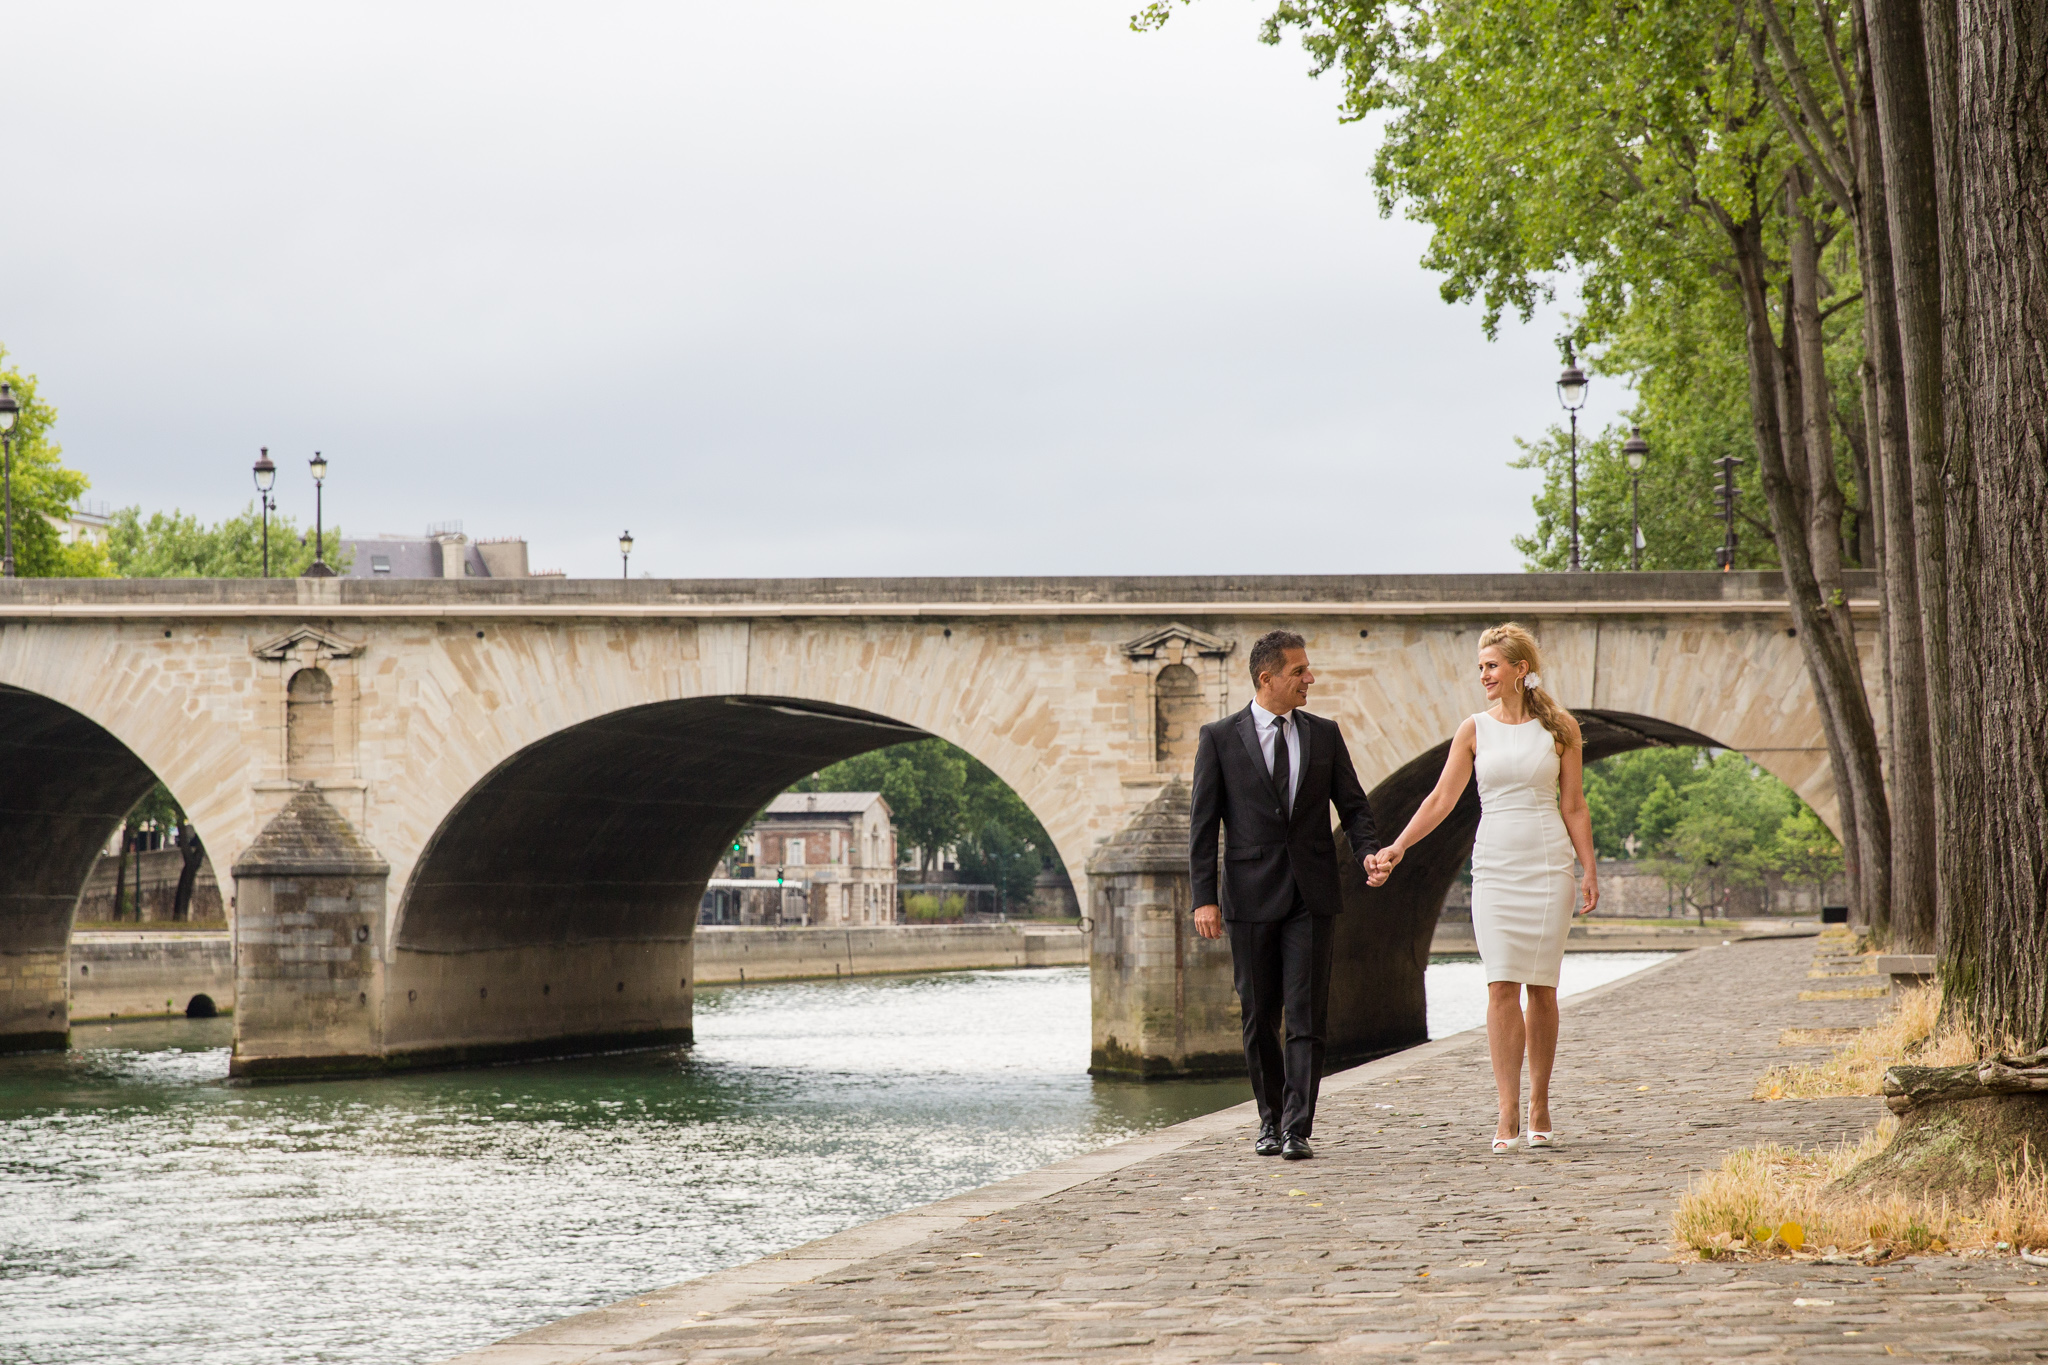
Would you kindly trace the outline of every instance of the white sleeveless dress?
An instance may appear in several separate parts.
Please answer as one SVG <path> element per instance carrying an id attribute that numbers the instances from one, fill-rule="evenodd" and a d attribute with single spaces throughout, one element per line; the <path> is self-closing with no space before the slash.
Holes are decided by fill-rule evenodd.
<path id="1" fill-rule="evenodd" d="M 1473 851 L 1472 920 L 1486 980 L 1555 987 L 1576 898 L 1575 855 L 1559 809 L 1560 760 L 1552 734 L 1536 720 L 1510 726 L 1483 712 L 1475 715 L 1475 772 L 1483 811 Z"/>

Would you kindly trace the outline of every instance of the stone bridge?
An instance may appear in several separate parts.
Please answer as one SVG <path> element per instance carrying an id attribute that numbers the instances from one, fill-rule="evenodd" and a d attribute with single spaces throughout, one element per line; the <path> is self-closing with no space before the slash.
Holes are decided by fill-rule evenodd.
<path id="1" fill-rule="evenodd" d="M 831 761 L 928 733 L 958 743 L 1013 786 L 1051 834 L 1092 919 L 1097 1071 L 1175 1075 L 1241 1066 L 1225 952 L 1190 935 L 1186 922 L 1185 787 L 1197 726 L 1248 701 L 1247 646 L 1275 625 L 1305 634 L 1319 677 L 1312 708 L 1341 722 L 1384 827 L 1402 823 L 1431 785 L 1455 725 L 1483 702 L 1472 676 L 1476 633 L 1510 617 L 1538 632 L 1553 690 L 1585 719 L 1591 757 L 1662 743 L 1737 748 L 1790 784 L 1832 824 L 1837 814 L 1826 751 L 1775 574 L 1585 575 L 685 581 L 452 580 L 16 581 L 0 583 L 0 1047 L 62 1047 L 67 1029 L 66 953 L 74 906 L 96 852 L 155 778 L 171 788 L 234 889 L 237 1075 L 310 1075 L 662 1044 L 691 1036 L 693 929 L 703 885 L 730 839 L 774 793 Z M 1362 1058 L 1424 1037 L 1422 974 L 1438 909 L 1469 849 L 1478 807 L 1472 796 L 1383 890 L 1350 887 L 1333 998 L 1333 1054 Z"/>

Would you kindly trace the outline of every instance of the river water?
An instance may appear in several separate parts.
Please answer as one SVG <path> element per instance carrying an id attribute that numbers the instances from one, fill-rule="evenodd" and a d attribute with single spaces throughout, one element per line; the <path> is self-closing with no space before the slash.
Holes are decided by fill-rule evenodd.
<path id="1" fill-rule="evenodd" d="M 69 1052 L 0 1058 L 0 1359 L 8 1365 L 267 1365 L 271 1362 L 431 1362 L 567 1314 L 787 1247 L 1249 1098 L 1242 1082 L 1136 1084 L 1090 1081 L 1088 971 L 1077 968 L 750 986 L 700 991 L 694 1048 L 402 1077 L 258 1087 L 225 1085 L 230 1020 L 79 1026 Z M 1440 960 L 1429 969 L 1431 1035 L 1442 1036 L 1483 1021 L 1484 990 L 1476 961 Z M 1581 990 L 1643 967 L 1663 954 L 1569 955 L 1562 990 Z"/>

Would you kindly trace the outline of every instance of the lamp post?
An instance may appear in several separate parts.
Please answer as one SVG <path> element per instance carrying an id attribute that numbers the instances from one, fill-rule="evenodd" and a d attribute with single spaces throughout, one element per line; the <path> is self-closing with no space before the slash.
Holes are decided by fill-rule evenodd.
<path id="1" fill-rule="evenodd" d="M 308 464 L 316 485 L 316 533 L 314 562 L 305 570 L 303 576 L 321 578 L 336 576 L 334 570 L 324 562 L 323 486 L 328 463 L 321 452 L 317 451 Z"/>
<path id="2" fill-rule="evenodd" d="M 1581 569 L 1578 486 L 1576 469 L 1577 413 L 1586 400 L 1588 381 L 1586 375 L 1577 367 L 1571 346 L 1567 344 L 1567 365 L 1556 384 L 1561 405 L 1570 413 L 1571 435 L 1570 457 L 1571 541 L 1569 570 L 1575 572 Z"/>
<path id="3" fill-rule="evenodd" d="M 4 532 L 0 532 L 0 577 L 15 577 L 15 560 L 12 539 L 11 466 L 12 433 L 20 412 L 20 404 L 13 394 L 9 384 L 0 383 L 0 452 L 0 483 L 4 483 Z"/>
<path id="4" fill-rule="evenodd" d="M 1713 462 L 1722 470 L 1722 484 L 1716 491 L 1724 521 L 1724 544 L 1716 552 L 1716 562 L 1723 572 L 1731 572 L 1737 546 L 1735 519 L 1738 492 L 1734 480 L 1734 467 L 1744 462 L 1740 457 L 1726 455 Z"/>
<path id="5" fill-rule="evenodd" d="M 1649 447 L 1641 435 L 1639 426 L 1632 426 L 1630 438 L 1623 444 L 1623 452 L 1631 477 L 1631 571 L 1640 571 L 1641 549 L 1643 545 L 1639 517 L 1639 477 L 1645 463 Z"/>
<path id="6" fill-rule="evenodd" d="M 272 491 L 277 469 L 264 448 L 260 448 L 259 457 L 252 469 L 254 483 L 259 493 L 259 503 L 262 525 L 262 576 L 267 579 L 270 575 L 268 536 L 268 518 L 275 505 Z"/>
<path id="7" fill-rule="evenodd" d="M 629 579 L 629 558 L 634 542 L 630 531 L 623 531 L 619 539 L 619 547 L 622 558 L 622 579 Z"/>

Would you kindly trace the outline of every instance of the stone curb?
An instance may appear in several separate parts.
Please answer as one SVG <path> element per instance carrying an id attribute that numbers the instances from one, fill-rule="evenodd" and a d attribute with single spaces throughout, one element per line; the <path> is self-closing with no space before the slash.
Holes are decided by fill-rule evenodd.
<path id="1" fill-rule="evenodd" d="M 1256 1106 L 1248 1101 L 1132 1139 L 883 1218 L 777 1253 L 550 1323 L 448 1360 L 443 1365 L 572 1365 L 686 1326 L 745 1302 L 911 1245 L 1210 1138 L 1245 1134 L 1256 1120 Z M 1336 1073 L 1323 1081 L 1322 1094 L 1337 1094 L 1434 1061 L 1484 1040 L 1483 1025 Z M 1559 1001 L 1561 1012 L 1574 1009 L 1690 955 L 1676 952 L 1668 959 Z"/>

